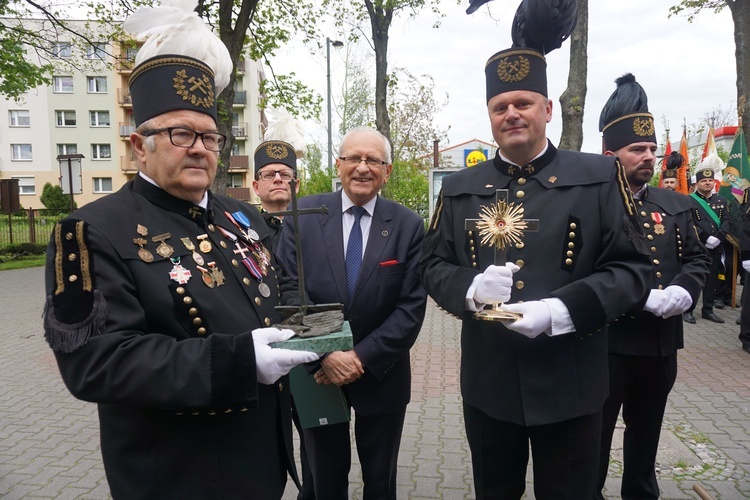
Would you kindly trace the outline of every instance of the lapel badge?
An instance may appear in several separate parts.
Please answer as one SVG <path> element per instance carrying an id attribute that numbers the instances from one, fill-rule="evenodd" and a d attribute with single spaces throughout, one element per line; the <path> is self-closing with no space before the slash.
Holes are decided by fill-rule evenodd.
<path id="1" fill-rule="evenodd" d="M 555 175 L 549 177 L 548 182 L 552 183 L 553 185 L 556 182 L 557 178 L 558 177 L 554 176 Z"/>

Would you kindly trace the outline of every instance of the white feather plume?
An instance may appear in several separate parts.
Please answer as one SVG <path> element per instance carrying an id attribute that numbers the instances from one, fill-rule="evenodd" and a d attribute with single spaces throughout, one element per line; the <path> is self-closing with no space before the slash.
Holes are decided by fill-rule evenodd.
<path id="1" fill-rule="evenodd" d="M 712 170 L 716 178 L 721 178 L 720 174 L 726 166 L 721 159 L 717 154 L 710 154 L 696 167 L 695 171 L 697 172 L 703 170 L 708 169 Z"/>
<path id="2" fill-rule="evenodd" d="M 152 57 L 170 54 L 188 56 L 204 62 L 214 71 L 216 94 L 220 93 L 228 84 L 233 65 L 227 48 L 203 21 L 194 10 L 197 5 L 197 0 L 163 0 L 161 6 L 153 7 L 141 7 L 125 20 L 123 28 L 138 40 L 144 42 L 136 57 L 136 65 Z"/>
<path id="3" fill-rule="evenodd" d="M 294 147 L 297 158 L 303 158 L 306 153 L 306 145 L 304 135 L 304 130 L 300 122 L 292 117 L 289 113 L 283 110 L 276 110 L 268 108 L 265 111 L 269 121 L 269 125 L 264 135 L 264 140 L 278 140 L 286 142 Z"/>

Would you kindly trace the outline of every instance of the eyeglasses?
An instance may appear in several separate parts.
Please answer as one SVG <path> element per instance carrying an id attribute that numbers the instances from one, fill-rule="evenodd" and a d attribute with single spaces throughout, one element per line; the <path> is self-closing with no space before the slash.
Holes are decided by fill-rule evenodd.
<path id="1" fill-rule="evenodd" d="M 386 166 L 388 162 L 377 159 L 368 157 L 361 157 L 349 156 L 347 157 L 338 157 L 345 165 L 350 166 L 358 166 L 361 162 L 365 162 L 368 167 Z"/>
<path id="2" fill-rule="evenodd" d="M 170 138 L 170 142 L 175 146 L 183 148 L 191 148 L 196 142 L 198 137 L 200 137 L 204 146 L 207 150 L 217 152 L 222 150 L 226 141 L 226 136 L 220 133 L 214 132 L 206 132 L 200 133 L 191 129 L 183 127 L 168 127 L 144 132 L 140 134 L 146 137 L 166 132 L 168 132 Z"/>
<path id="3" fill-rule="evenodd" d="M 294 172 L 290 170 L 262 170 L 258 175 L 258 179 L 265 181 L 271 181 L 275 180 L 277 173 L 282 181 L 291 181 L 294 177 Z"/>

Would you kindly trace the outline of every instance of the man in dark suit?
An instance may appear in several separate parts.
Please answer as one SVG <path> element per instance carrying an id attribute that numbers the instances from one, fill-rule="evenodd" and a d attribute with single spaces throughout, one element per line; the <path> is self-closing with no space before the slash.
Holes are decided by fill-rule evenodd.
<path id="1" fill-rule="evenodd" d="M 720 318 L 713 310 L 715 294 L 723 253 L 723 243 L 726 239 L 730 223 L 726 200 L 713 192 L 715 187 L 715 176 L 725 167 L 722 161 L 717 155 L 713 154 L 705 158 L 696 168 L 696 191 L 690 195 L 693 205 L 693 215 L 700 240 L 709 251 L 711 258 L 711 263 L 703 290 L 701 317 L 717 323 L 725 323 L 724 319 Z M 689 310 L 684 313 L 685 322 L 695 323 L 695 318 L 692 312 L 695 307 L 695 303 Z"/>
<path id="2" fill-rule="evenodd" d="M 343 188 L 338 192 L 305 197 L 299 200 L 299 208 L 329 207 L 328 214 L 306 215 L 298 229 L 302 245 L 306 290 L 312 303 L 342 303 L 354 337 L 354 350 L 332 352 L 323 357 L 315 376 L 318 383 L 333 384 L 342 387 L 348 402 L 355 411 L 355 437 L 363 475 L 365 499 L 396 499 L 397 458 L 407 403 L 410 399 L 410 352 L 423 322 L 426 304 L 426 294 L 419 281 L 419 259 L 424 231 L 423 220 L 411 210 L 377 195 L 391 173 L 391 152 L 388 140 L 374 129 L 363 127 L 352 130 L 344 137 L 336 164 Z M 307 457 L 312 471 L 316 498 L 331 500 L 348 498 L 348 475 L 351 464 L 351 448 L 348 423 L 304 429 Z M 296 260 L 292 220 L 284 225 L 277 253 L 283 265 L 296 277 Z"/>
<path id="3" fill-rule="evenodd" d="M 635 199 L 639 219 L 648 240 L 653 270 L 649 277 L 649 289 L 642 301 L 642 306 L 609 325 L 609 394 L 603 409 L 601 450 L 596 498 L 603 499 L 601 491 L 606 481 L 612 438 L 621 408 L 625 425 L 621 495 L 623 499 L 658 499 L 659 491 L 655 470 L 655 462 L 666 403 L 677 376 L 677 350 L 683 347 L 682 314 L 698 299 L 711 260 L 698 238 L 692 216 L 692 205 L 688 197 L 670 190 L 650 187 L 648 183 L 654 175 L 657 146 L 655 128 L 638 126 L 643 123 L 653 123 L 653 117 L 648 111 L 646 93 L 630 73 L 616 80 L 617 88 L 603 108 L 600 120 L 605 155 L 618 157 L 624 168 L 629 188 Z M 682 156 L 675 151 L 668 160 L 668 166 L 680 166 L 683 161 Z"/>

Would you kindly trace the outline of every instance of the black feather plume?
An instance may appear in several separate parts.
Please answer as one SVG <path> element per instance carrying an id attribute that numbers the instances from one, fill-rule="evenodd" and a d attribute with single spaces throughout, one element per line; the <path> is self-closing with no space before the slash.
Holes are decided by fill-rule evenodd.
<path id="1" fill-rule="evenodd" d="M 516 11 L 511 32 L 514 47 L 526 47 L 535 49 L 545 54 L 560 47 L 564 41 L 568 38 L 574 29 L 577 21 L 578 12 L 576 0 L 523 0 Z"/>
<path id="2" fill-rule="evenodd" d="M 673 151 L 667 159 L 666 167 L 669 170 L 680 168 L 684 161 L 683 157 L 678 151 Z"/>
<path id="3" fill-rule="evenodd" d="M 470 4 L 466 11 L 466 14 L 471 14 L 477 10 L 480 7 L 492 0 L 470 0 Z"/>
<path id="4" fill-rule="evenodd" d="M 628 73 L 615 80 L 617 87 L 606 103 L 601 113 L 599 123 L 599 132 L 603 131 L 604 127 L 615 119 L 634 113 L 648 112 L 648 98 L 643 88 L 636 82 L 635 78 L 632 74 Z"/>

